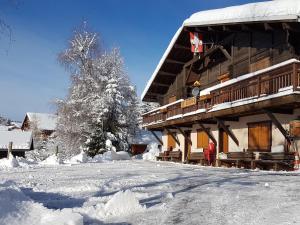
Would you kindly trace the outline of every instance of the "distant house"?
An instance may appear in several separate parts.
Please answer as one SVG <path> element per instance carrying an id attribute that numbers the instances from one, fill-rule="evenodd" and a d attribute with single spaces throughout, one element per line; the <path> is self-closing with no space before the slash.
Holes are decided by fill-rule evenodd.
<path id="1" fill-rule="evenodd" d="M 33 150 L 34 146 L 33 145 L 32 132 L 30 131 L 0 131 L 0 158 L 8 157 L 7 156 L 9 142 L 13 143 L 12 149 L 12 153 L 14 156 L 18 156 L 25 157 L 25 152 L 31 150 Z"/>
<path id="2" fill-rule="evenodd" d="M 57 116 L 53 114 L 39 113 L 26 113 L 26 115 L 23 121 L 21 128 L 24 131 L 32 130 L 37 130 L 42 133 L 41 134 L 43 138 L 43 139 L 47 139 L 56 129 L 57 120 Z"/>
<path id="3" fill-rule="evenodd" d="M 161 147 L 162 143 L 161 143 L 157 140 L 161 139 L 161 134 L 154 134 L 158 136 L 158 139 L 149 131 L 142 129 L 130 140 L 129 139 L 130 147 L 130 152 L 134 155 L 140 154 L 144 153 L 150 143 L 157 143 L 157 145 Z"/>

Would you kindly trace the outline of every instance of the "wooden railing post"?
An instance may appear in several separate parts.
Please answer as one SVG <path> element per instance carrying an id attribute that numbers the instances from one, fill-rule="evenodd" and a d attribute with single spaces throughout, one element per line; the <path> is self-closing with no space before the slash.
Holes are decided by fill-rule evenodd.
<path id="1" fill-rule="evenodd" d="M 261 93 L 261 77 L 259 74 L 257 84 L 258 88 L 257 93 L 258 99 L 260 97 Z"/>
<path id="2" fill-rule="evenodd" d="M 293 86 L 293 90 L 294 92 L 297 88 L 298 84 L 298 79 L 297 68 L 297 64 L 295 63 L 293 63 L 293 67 L 292 78 Z"/>

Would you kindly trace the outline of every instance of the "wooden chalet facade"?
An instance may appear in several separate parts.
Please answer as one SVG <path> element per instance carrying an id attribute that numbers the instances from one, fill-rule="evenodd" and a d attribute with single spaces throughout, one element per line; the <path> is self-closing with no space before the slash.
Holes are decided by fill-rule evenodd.
<path id="1" fill-rule="evenodd" d="M 207 148 L 210 141 L 216 145 L 216 164 L 237 165 L 235 166 L 269 168 L 269 164 L 277 170 L 281 165 L 292 168 L 297 148 L 298 127 L 300 114 L 300 2 L 295 0 L 269 1 L 200 12 L 193 15 L 183 23 L 182 27 L 178 30 L 149 81 L 142 95 L 142 101 L 157 102 L 162 106 L 143 115 L 143 126 L 152 131 L 159 131 L 163 132 L 162 141 L 164 150 L 182 151 L 181 162 L 202 160 L 203 149 Z M 197 33 L 203 36 L 203 52 L 195 55 L 191 50 L 190 33 Z M 199 94 L 191 94 L 195 84 L 200 88 Z"/>

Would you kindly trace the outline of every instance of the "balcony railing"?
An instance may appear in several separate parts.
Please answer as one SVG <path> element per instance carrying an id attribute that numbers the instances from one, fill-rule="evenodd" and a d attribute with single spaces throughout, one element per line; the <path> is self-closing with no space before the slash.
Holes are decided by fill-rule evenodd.
<path id="1" fill-rule="evenodd" d="M 300 64 L 297 62 L 292 62 L 283 66 L 278 65 L 272 69 L 268 69 L 240 77 L 235 80 L 231 80 L 229 84 L 224 83 L 211 88 L 209 93 L 205 96 L 199 96 L 194 99 L 182 100 L 158 109 L 144 115 L 143 118 L 143 124 L 147 125 L 177 118 L 183 116 L 188 116 L 194 114 L 203 113 L 222 103 L 241 101 L 248 99 L 260 98 L 270 96 L 290 90 L 291 91 L 300 91 Z M 184 101 L 189 101 L 187 105 L 183 104 Z"/>

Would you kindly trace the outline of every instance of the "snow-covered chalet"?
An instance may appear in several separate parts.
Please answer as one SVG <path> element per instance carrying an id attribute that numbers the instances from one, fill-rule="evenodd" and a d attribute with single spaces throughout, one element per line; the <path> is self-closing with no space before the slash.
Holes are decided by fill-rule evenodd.
<path id="1" fill-rule="evenodd" d="M 234 166 L 247 168 L 278 169 L 293 169 L 298 162 L 298 140 L 300 136 L 300 58 L 300 0 L 280 0 L 254 3 L 198 12 L 186 19 L 173 37 L 145 88 L 142 94 L 142 100 L 148 102 L 158 102 L 161 106 L 143 115 L 143 126 L 153 132 L 162 132 L 161 142 L 165 152 L 157 158 L 165 160 L 176 160 L 184 162 L 199 162 L 205 164 L 207 160 L 203 151 L 208 148 L 210 143 L 214 144 L 215 150 L 212 156 L 214 165 Z"/>
<path id="2" fill-rule="evenodd" d="M 42 138 L 46 140 L 56 129 L 57 121 L 57 115 L 44 113 L 34 113 L 28 112 L 26 114 L 21 127 L 22 131 L 35 130 L 39 131 Z"/>

